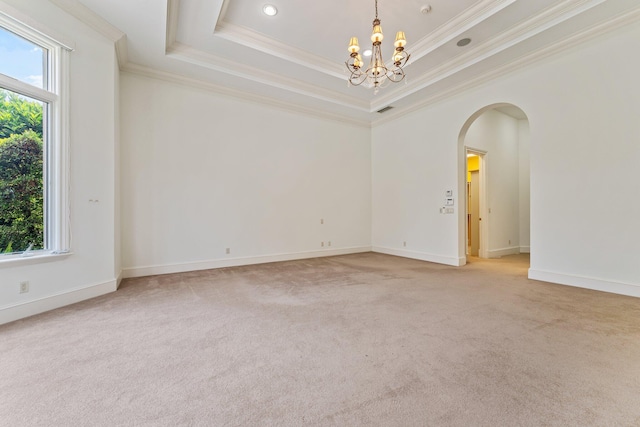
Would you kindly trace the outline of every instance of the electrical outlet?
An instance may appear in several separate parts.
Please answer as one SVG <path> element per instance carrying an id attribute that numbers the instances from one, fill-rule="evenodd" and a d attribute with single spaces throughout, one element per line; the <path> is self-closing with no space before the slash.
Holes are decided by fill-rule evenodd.
<path id="1" fill-rule="evenodd" d="M 324 224 L 324 219 L 320 219 L 320 224 Z"/>
<path id="2" fill-rule="evenodd" d="M 511 244 L 511 240 L 509 240 L 508 242 L 509 246 Z"/>
<path id="3" fill-rule="evenodd" d="M 230 248 L 226 248 L 226 249 L 225 253 L 228 254 L 230 254 Z"/>
<path id="4" fill-rule="evenodd" d="M 324 242 L 321 242 L 321 247 L 324 247 Z"/>
<path id="5" fill-rule="evenodd" d="M 28 293 L 29 291 L 29 283 L 28 281 L 24 281 L 20 283 L 20 291 L 18 291 L 22 294 L 23 293 Z"/>
<path id="6" fill-rule="evenodd" d="M 407 246 L 406 241 L 403 242 L 403 243 L 404 248 L 405 247 Z"/>
<path id="7" fill-rule="evenodd" d="M 330 248 L 331 244 L 331 241 L 328 241 L 328 245 Z"/>

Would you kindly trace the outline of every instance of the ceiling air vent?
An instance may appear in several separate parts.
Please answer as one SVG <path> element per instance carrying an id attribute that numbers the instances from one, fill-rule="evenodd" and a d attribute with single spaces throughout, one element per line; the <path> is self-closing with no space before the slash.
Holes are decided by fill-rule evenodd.
<path id="1" fill-rule="evenodd" d="M 393 108 L 395 107 L 390 106 L 386 106 L 388 107 L 385 107 L 377 111 L 379 113 L 384 113 L 388 111 Z"/>

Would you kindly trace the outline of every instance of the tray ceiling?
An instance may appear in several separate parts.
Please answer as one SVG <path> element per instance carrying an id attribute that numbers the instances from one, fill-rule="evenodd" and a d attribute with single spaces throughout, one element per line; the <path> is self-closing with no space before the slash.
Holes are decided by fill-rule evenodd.
<path id="1" fill-rule="evenodd" d="M 376 95 L 364 86 L 348 87 L 345 63 L 348 57 L 347 46 L 350 36 L 358 37 L 363 51 L 370 43 L 371 23 L 375 14 L 373 0 L 353 0 L 308 2 L 294 0 L 50 0 L 114 39 L 119 39 L 118 50 L 121 69 L 207 87 L 226 93 L 266 102 L 279 106 L 364 124 L 389 118 L 500 75 L 601 33 L 640 19 L 640 4 L 633 0 L 378 0 L 379 14 L 385 36 L 382 48 L 383 55 L 391 57 L 395 32 L 402 29 L 407 35 L 407 50 L 411 55 L 404 82 L 388 85 Z M 261 11 L 266 2 L 279 8 L 276 16 L 268 17 Z M 471 43 L 463 48 L 456 45 L 461 38 L 471 38 Z M 376 112 L 389 105 L 395 107 L 383 116 Z M 432 9 L 426 14 L 420 11 L 427 5 Z"/>

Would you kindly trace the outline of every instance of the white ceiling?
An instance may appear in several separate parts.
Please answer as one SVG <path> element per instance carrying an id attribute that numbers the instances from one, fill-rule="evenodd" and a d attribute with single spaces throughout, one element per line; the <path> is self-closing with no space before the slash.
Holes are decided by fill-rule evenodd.
<path id="1" fill-rule="evenodd" d="M 374 0 L 310 1 L 284 0 L 50 0 L 118 42 L 118 51 L 121 69 L 212 88 L 219 91 L 271 103 L 275 105 L 365 124 L 388 118 L 478 84 L 616 27 L 640 19 L 640 1 L 631 0 L 378 0 L 379 15 L 385 35 L 382 51 L 386 58 L 392 56 L 395 31 L 404 30 L 408 40 L 406 49 L 411 55 L 404 82 L 387 86 L 376 95 L 367 87 L 348 87 L 345 62 L 348 58 L 347 45 L 350 37 L 358 36 L 363 51 L 367 48 L 374 12 Z M 261 13 L 265 3 L 274 4 L 280 11 L 274 18 Z M 460 48 L 455 43 L 466 36 L 473 40 L 470 45 Z M 383 115 L 376 112 L 389 104 L 395 108 Z M 422 14 L 421 7 L 431 5 L 431 13 Z"/>

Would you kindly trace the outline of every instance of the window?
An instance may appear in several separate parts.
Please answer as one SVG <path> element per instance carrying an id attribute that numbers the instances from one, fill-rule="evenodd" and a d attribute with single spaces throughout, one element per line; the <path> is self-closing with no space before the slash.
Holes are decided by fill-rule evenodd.
<path id="1" fill-rule="evenodd" d="M 64 66 L 66 51 L 65 47 L 42 33 L 0 13 L 0 261 L 38 254 L 67 253 L 69 246 L 67 192 L 67 175 L 68 171 L 66 127 L 66 114 Z"/>

